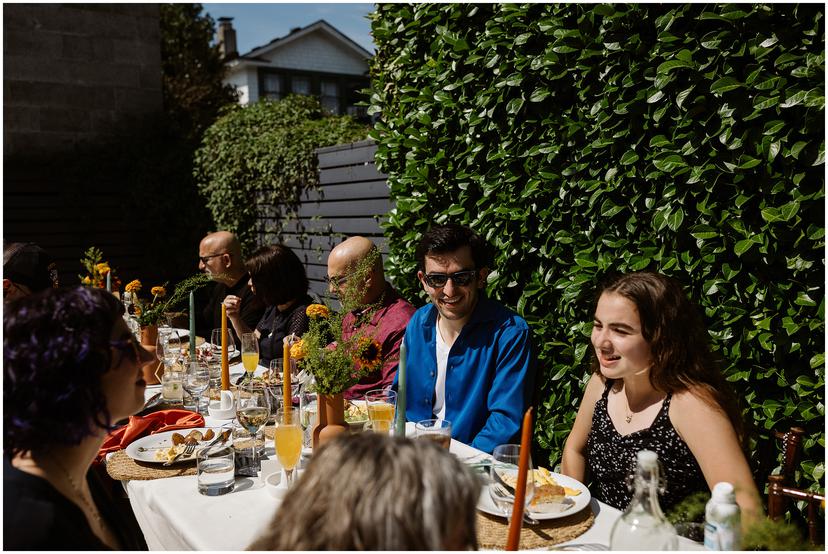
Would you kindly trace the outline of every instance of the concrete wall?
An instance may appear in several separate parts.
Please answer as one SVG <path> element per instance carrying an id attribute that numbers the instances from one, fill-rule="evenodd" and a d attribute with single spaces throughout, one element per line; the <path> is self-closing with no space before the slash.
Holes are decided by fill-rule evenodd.
<path id="1" fill-rule="evenodd" d="M 275 67 L 306 70 L 351 75 L 365 75 L 368 70 L 367 61 L 359 57 L 356 53 L 344 49 L 341 43 L 333 40 L 327 33 L 318 30 L 310 34 L 276 48 L 265 56 Z"/>
<path id="2" fill-rule="evenodd" d="M 159 14 L 156 4 L 5 4 L 3 8 L 4 86 L 4 155 L 65 151 L 77 143 L 112 133 L 131 118 L 159 112 L 162 106 Z"/>

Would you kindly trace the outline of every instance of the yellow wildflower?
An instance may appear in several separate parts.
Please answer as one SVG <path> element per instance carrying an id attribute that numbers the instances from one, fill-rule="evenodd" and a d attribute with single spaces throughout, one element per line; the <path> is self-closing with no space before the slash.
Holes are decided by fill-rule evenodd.
<path id="1" fill-rule="evenodd" d="M 109 263 L 103 262 L 99 263 L 95 266 L 98 273 L 102 275 L 106 275 L 110 272 L 110 268 L 108 264 Z"/>
<path id="2" fill-rule="evenodd" d="M 82 284 L 85 285 L 90 285 L 91 283 L 91 279 L 89 276 L 85 276 L 82 280 Z"/>
<path id="3" fill-rule="evenodd" d="M 307 307 L 306 312 L 307 316 L 312 319 L 323 318 L 327 319 L 330 314 L 329 308 L 322 304 L 312 304 Z"/>
<path id="4" fill-rule="evenodd" d="M 166 296 L 166 289 L 162 286 L 156 286 L 151 288 L 151 293 L 154 297 L 158 297 L 161 298 Z"/>
<path id="5" fill-rule="evenodd" d="M 300 340 L 291 345 L 290 351 L 290 355 L 292 359 L 301 360 L 305 357 L 304 345 L 304 341 Z"/>
<path id="6" fill-rule="evenodd" d="M 361 337 L 358 342 L 357 351 L 358 353 L 357 360 L 363 368 L 367 368 L 371 371 L 378 369 L 382 362 L 382 346 L 378 341 L 365 337 Z"/>
<path id="7" fill-rule="evenodd" d="M 125 288 L 126 292 L 134 293 L 138 293 L 141 289 L 142 285 L 140 281 L 136 279 L 127 284 Z"/>

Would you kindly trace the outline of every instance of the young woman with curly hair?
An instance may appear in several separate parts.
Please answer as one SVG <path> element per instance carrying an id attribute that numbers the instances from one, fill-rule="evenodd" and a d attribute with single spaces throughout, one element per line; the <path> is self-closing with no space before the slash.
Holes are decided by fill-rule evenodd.
<path id="1" fill-rule="evenodd" d="M 638 272 L 614 277 L 602 287 L 596 302 L 591 340 L 593 349 L 592 376 L 588 383 L 573 428 L 564 447 L 562 472 L 581 481 L 589 480 L 595 498 L 623 510 L 632 498 L 626 478 L 633 469 L 637 451 L 647 449 L 657 452 L 666 478 L 666 492 L 659 497 L 662 508 L 668 509 L 691 493 L 710 489 L 721 480 L 735 485 L 737 501 L 748 519 L 761 513 L 761 502 L 741 445 L 743 425 L 735 397 L 713 359 L 708 342 L 708 335 L 699 313 L 676 281 L 658 273 Z"/>
<path id="2" fill-rule="evenodd" d="M 123 305 L 110 294 L 100 289 L 79 287 L 72 289 L 51 289 L 6 305 L 4 321 L 4 430 L 4 548 L 54 550 L 147 549 L 132 513 L 107 496 L 106 487 L 91 465 L 113 423 L 139 411 L 143 405 L 145 385 L 140 367 L 153 358 L 131 335 L 122 316 Z"/>

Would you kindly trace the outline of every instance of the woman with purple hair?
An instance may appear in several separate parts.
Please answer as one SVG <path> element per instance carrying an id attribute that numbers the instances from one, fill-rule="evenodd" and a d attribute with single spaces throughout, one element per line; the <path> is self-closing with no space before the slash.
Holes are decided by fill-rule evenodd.
<path id="1" fill-rule="evenodd" d="M 141 376 L 141 366 L 153 358 L 133 337 L 121 316 L 124 308 L 115 297 L 103 290 L 79 287 L 72 289 L 50 289 L 7 305 L 4 320 L 4 518 L 4 549 L 82 550 L 103 549 L 147 549 L 132 513 L 107 496 L 106 486 L 91 465 L 113 423 L 139 411 L 143 405 L 145 384 Z"/>

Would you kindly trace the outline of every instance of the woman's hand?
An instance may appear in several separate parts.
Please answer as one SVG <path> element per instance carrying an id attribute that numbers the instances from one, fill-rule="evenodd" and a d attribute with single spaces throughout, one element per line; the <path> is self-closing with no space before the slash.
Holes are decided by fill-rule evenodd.
<path id="1" fill-rule="evenodd" d="M 236 332 L 239 337 L 244 333 L 248 333 L 253 332 L 244 322 L 241 317 L 241 298 L 234 295 L 227 295 L 223 302 L 226 308 L 227 316 Z"/>

